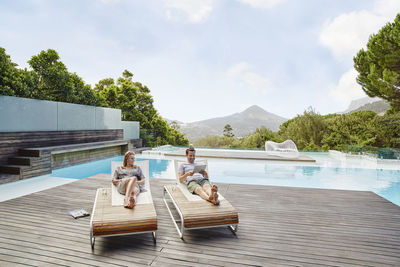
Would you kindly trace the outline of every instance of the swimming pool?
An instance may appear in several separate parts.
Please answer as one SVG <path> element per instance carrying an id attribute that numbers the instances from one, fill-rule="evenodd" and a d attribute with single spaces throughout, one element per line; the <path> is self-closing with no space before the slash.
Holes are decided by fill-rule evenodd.
<path id="1" fill-rule="evenodd" d="M 316 163 L 304 162 L 291 162 L 233 159 L 221 159 L 213 158 L 208 160 L 210 177 L 214 182 L 245 184 L 300 187 L 313 188 L 371 191 L 400 206 L 400 168 L 398 164 L 378 167 L 370 162 L 353 159 L 342 160 L 331 157 L 328 153 L 304 153 L 316 159 Z M 0 185 L 0 192 L 11 192 L 9 188 L 15 185 L 21 187 L 34 187 L 33 179 L 44 186 L 35 186 L 40 188 L 54 184 L 54 186 L 103 173 L 111 174 L 111 161 L 123 161 L 123 156 L 106 159 L 60 169 L 53 171 L 51 175 L 19 181 L 15 183 Z M 174 179 L 175 175 L 173 159 L 160 155 L 137 155 L 135 160 L 149 160 L 149 172 L 151 178 L 167 178 Z M 26 194 L 38 191 L 30 189 Z M 3 196 L 3 200 L 11 198 Z M 19 193 L 14 198 L 24 194 Z M 30 184 L 24 186 L 25 182 Z"/>
<path id="2" fill-rule="evenodd" d="M 400 206 L 400 168 L 388 168 L 382 169 L 372 168 L 371 164 L 365 163 L 355 160 L 349 160 L 345 162 L 332 158 L 326 153 L 308 153 L 308 155 L 316 159 L 317 163 L 287 162 L 252 160 L 218 159 L 208 159 L 209 169 L 211 179 L 216 182 L 227 183 L 281 186 L 288 186 L 312 188 L 337 189 L 349 190 L 372 191 L 394 203 Z M 65 168 L 53 171 L 52 176 L 58 177 L 78 179 L 92 176 L 99 173 L 111 173 L 111 161 L 122 161 L 124 157 L 121 156 Z M 150 177 L 155 178 L 175 178 L 173 162 L 170 158 L 153 158 L 137 155 L 136 160 L 149 160 L 149 168 Z"/>

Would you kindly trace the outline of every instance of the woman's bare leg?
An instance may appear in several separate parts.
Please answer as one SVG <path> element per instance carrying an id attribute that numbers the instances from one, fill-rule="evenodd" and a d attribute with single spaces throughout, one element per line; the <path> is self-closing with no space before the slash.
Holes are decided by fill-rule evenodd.
<path id="1" fill-rule="evenodd" d="M 128 179 L 126 187 L 126 189 L 124 203 L 124 207 L 129 208 L 133 208 L 136 199 L 135 192 L 137 196 L 137 194 L 135 188 L 137 187 L 136 178 L 137 177 L 132 178 Z"/>

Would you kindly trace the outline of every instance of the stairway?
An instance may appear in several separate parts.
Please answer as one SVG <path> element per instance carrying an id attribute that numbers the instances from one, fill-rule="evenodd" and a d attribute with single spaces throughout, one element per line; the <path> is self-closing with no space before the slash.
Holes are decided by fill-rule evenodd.
<path id="1" fill-rule="evenodd" d="M 0 174 L 5 174 L 18 175 L 20 180 L 22 179 L 38 175 L 37 168 L 39 165 L 43 164 L 43 156 L 41 156 L 40 150 L 26 149 L 18 149 L 18 155 L 8 158 L 7 164 L 0 165 Z M 51 172 L 51 168 L 49 168 L 49 172 Z"/>

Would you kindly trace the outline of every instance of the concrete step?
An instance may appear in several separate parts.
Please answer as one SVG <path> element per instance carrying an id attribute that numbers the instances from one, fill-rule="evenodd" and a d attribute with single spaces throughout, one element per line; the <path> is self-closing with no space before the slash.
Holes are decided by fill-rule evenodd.
<path id="1" fill-rule="evenodd" d="M 29 166 L 31 165 L 31 159 L 35 159 L 32 157 L 28 157 L 18 156 L 14 156 L 16 157 L 12 157 L 8 158 L 8 164 L 11 164 Z"/>

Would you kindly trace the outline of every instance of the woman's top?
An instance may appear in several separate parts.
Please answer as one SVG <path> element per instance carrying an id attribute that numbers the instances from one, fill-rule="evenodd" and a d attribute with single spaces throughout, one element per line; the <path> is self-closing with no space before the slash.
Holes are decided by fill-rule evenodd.
<path id="1" fill-rule="evenodd" d="M 135 165 L 132 168 L 132 169 L 123 168 L 122 166 L 117 167 L 113 175 L 113 179 L 117 180 L 129 177 L 136 176 L 138 181 L 145 179 L 145 178 L 140 167 Z M 143 185 L 139 185 L 140 190 L 141 192 L 145 191 L 144 187 Z"/>

